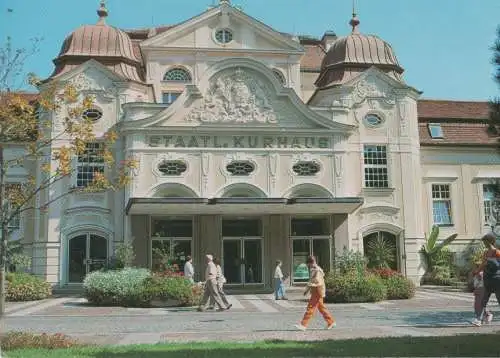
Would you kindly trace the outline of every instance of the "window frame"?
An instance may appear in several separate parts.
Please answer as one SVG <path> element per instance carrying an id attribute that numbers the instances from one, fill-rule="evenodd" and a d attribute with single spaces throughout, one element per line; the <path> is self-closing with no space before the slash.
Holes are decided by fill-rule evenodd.
<path id="1" fill-rule="evenodd" d="M 169 106 L 170 106 L 182 95 L 182 91 L 162 91 L 162 104 L 166 104 Z M 169 102 L 165 102 L 165 100 L 164 100 L 166 95 L 169 96 L 170 101 Z M 175 99 L 172 100 L 172 95 L 176 95 Z"/>
<path id="2" fill-rule="evenodd" d="M 283 72 L 279 69 L 277 68 L 273 68 L 272 71 L 278 81 L 284 86 L 288 85 L 287 84 L 287 81 L 285 76 Z"/>
<path id="3" fill-rule="evenodd" d="M 185 84 L 193 82 L 193 78 L 190 72 L 190 71 L 185 68 L 177 66 L 176 66 L 169 68 L 165 73 L 162 80 L 163 82 L 174 83 L 183 83 Z M 176 72 L 181 72 L 185 75 L 185 79 L 168 79 L 169 74 L 173 73 Z"/>
<path id="4" fill-rule="evenodd" d="M 226 173 L 227 173 L 229 177 L 248 178 L 256 174 L 257 169 L 257 165 L 254 161 L 246 159 L 241 159 L 243 160 L 232 160 L 226 163 L 225 164 L 224 169 Z M 253 167 L 252 171 L 248 172 L 245 174 L 236 174 L 227 169 L 229 168 L 227 167 L 237 163 L 247 163 L 251 165 Z"/>
<path id="5" fill-rule="evenodd" d="M 487 215 L 487 211 L 491 211 L 493 207 L 491 204 L 496 202 L 497 207 L 500 206 L 500 198 L 495 196 L 491 199 L 487 199 L 485 193 L 486 195 L 486 190 L 484 189 L 488 187 L 492 187 L 496 186 L 496 184 L 488 183 L 482 183 L 481 185 L 482 203 L 482 207 L 483 225 L 489 225 L 489 218 L 493 214 Z M 497 215 L 493 215 L 497 221 L 497 223 L 500 223 L 500 210 L 495 214 Z M 493 190 L 493 195 L 495 195 L 495 190 Z"/>
<path id="6" fill-rule="evenodd" d="M 234 33 L 231 29 L 227 28 L 219 28 L 214 31 L 213 35 L 215 42 L 221 45 L 227 45 L 234 41 Z M 225 34 L 226 33 L 230 34 L 230 40 L 228 41 L 222 41 L 224 40 L 219 41 L 219 40 L 217 37 L 219 33 Z M 223 40 L 225 37 L 224 35 Z"/>
<path id="7" fill-rule="evenodd" d="M 390 171 L 389 166 L 389 148 L 387 144 L 363 144 L 362 149 L 362 155 L 363 171 L 362 169 L 363 177 L 363 188 L 370 190 L 385 190 L 391 188 Z M 386 186 L 369 186 L 366 184 L 370 181 L 367 181 L 367 169 L 371 169 L 386 169 L 385 178 Z M 379 147 L 384 148 L 385 154 L 385 164 L 367 164 L 366 161 L 368 159 L 366 155 L 368 147 L 374 147 L 378 148 Z"/>
<path id="8" fill-rule="evenodd" d="M 104 148 L 105 142 L 97 140 L 96 141 L 88 142 L 86 144 L 86 153 L 78 155 L 76 155 L 75 162 L 75 169 L 74 187 L 80 189 L 85 189 L 93 182 L 94 178 L 94 173 L 99 172 L 104 175 L 106 174 L 106 165 L 102 151 Z M 87 152 L 89 145 L 97 145 L 96 151 L 98 152 L 94 155 L 100 160 L 97 162 L 93 162 L 89 160 L 86 162 L 79 161 L 81 157 L 86 156 L 88 160 L 92 154 Z M 91 177 L 90 182 L 89 179 L 90 178 L 80 179 L 80 174 L 85 172 L 80 172 L 80 168 L 84 167 L 95 168 L 99 168 L 99 171 L 93 170 L 91 176 L 87 174 L 91 172 L 89 171 L 86 172 L 88 177 Z M 79 185 L 79 181 L 86 183 L 85 185 Z"/>
<path id="9" fill-rule="evenodd" d="M 441 123 L 428 123 L 427 127 L 428 127 L 429 134 L 432 139 L 443 139 L 444 137 L 444 133 L 442 128 Z M 433 130 L 437 130 L 440 132 L 436 135 L 433 134 Z"/>
<path id="10" fill-rule="evenodd" d="M 436 225 L 440 227 L 452 227 L 455 225 L 454 222 L 453 197 L 452 192 L 452 183 L 435 182 L 430 184 L 430 191 L 431 205 L 432 221 L 433 225 Z M 449 222 L 436 222 L 435 203 L 448 203 L 448 208 L 447 206 L 448 211 L 447 215 L 449 219 Z M 437 191 L 434 190 L 434 186 L 439 187 L 447 187 L 448 196 L 447 198 L 439 197 L 435 197 L 435 193 L 439 193 L 440 197 L 444 192 L 441 188 Z"/>

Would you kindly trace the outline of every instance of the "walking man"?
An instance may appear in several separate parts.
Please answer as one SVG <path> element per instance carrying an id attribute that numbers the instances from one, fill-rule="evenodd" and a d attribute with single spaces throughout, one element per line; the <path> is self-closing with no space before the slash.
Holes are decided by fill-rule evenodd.
<path id="1" fill-rule="evenodd" d="M 222 301 L 218 292 L 217 281 L 217 268 L 213 261 L 213 255 L 206 255 L 206 261 L 207 263 L 205 273 L 205 286 L 204 295 L 198 309 L 199 312 L 205 311 L 207 305 L 210 299 L 213 298 L 213 300 L 218 307 L 218 311 L 223 311 L 230 308 L 230 306 L 224 307 Z"/>
<path id="2" fill-rule="evenodd" d="M 192 262 L 192 257 L 187 255 L 186 260 L 184 267 L 184 277 L 192 283 L 194 283 L 194 268 Z"/>
<path id="3" fill-rule="evenodd" d="M 308 304 L 307 309 L 300 324 L 295 325 L 296 328 L 300 330 L 305 331 L 310 320 L 314 314 L 317 308 L 318 309 L 327 323 L 327 329 L 330 330 L 336 326 L 335 320 L 329 312 L 324 304 L 324 300 L 326 289 L 323 270 L 317 265 L 314 256 L 309 256 L 306 263 L 310 271 L 310 279 L 308 283 L 306 291 L 304 293 L 306 296 L 310 291 L 311 295 Z"/>
<path id="4" fill-rule="evenodd" d="M 220 297 L 222 302 L 226 305 L 227 309 L 231 308 L 232 306 L 227 299 L 227 298 L 223 289 L 223 285 L 226 283 L 226 279 L 224 276 L 220 261 L 218 258 L 214 258 L 213 261 L 217 269 L 217 279 L 216 277 L 218 293 Z M 209 301 L 209 304 L 208 309 L 214 309 L 215 307 L 215 303 L 213 299 L 213 297 L 211 297 Z"/>

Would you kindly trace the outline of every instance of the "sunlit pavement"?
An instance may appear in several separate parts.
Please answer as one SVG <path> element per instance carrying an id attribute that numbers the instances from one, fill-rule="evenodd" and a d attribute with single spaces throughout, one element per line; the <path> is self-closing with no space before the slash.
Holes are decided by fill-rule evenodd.
<path id="1" fill-rule="evenodd" d="M 473 316 L 473 296 L 467 293 L 453 293 L 419 290 L 415 298 L 410 300 L 390 301 L 373 304 L 329 304 L 328 307 L 337 319 L 337 328 L 330 331 L 325 330 L 321 316 L 317 312 L 307 332 L 296 331 L 293 325 L 299 321 L 305 309 L 306 302 L 297 295 L 288 301 L 276 301 L 268 294 L 229 296 L 234 308 L 224 312 L 207 311 L 200 313 L 191 308 L 166 308 L 136 309 L 116 307 L 88 307 L 85 300 L 77 297 L 58 298 L 29 304 L 11 304 L 7 309 L 7 314 L 2 323 L 2 331 L 15 330 L 68 334 L 87 342 L 101 344 L 125 344 L 192 341 L 254 341 L 270 339 L 306 340 L 360 338 L 391 336 L 431 336 L 500 331 L 500 321 L 481 327 L 474 327 L 469 323 Z M 494 314 L 497 307 L 493 307 Z"/>

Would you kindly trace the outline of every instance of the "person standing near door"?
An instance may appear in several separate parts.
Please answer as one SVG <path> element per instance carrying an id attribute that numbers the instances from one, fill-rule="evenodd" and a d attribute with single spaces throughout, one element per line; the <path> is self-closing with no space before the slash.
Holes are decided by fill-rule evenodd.
<path id="1" fill-rule="evenodd" d="M 187 255 L 186 260 L 184 267 L 184 277 L 192 283 L 194 284 L 194 267 L 192 263 L 192 257 Z"/>
<path id="2" fill-rule="evenodd" d="M 315 311 L 318 309 L 327 323 L 327 329 L 330 330 L 336 326 L 335 320 L 329 312 L 324 304 L 324 298 L 326 293 L 326 289 L 323 270 L 317 264 L 314 256 L 309 256 L 306 262 L 311 273 L 307 288 L 303 295 L 307 295 L 310 291 L 311 295 L 308 304 L 307 309 L 300 324 L 295 325 L 296 328 L 303 331 L 307 329 L 307 326 Z"/>
<path id="3" fill-rule="evenodd" d="M 277 260 L 276 262 L 276 266 L 274 276 L 275 298 L 275 300 L 288 300 L 285 296 L 285 288 L 284 279 L 285 279 L 281 268 L 282 264 L 281 260 Z"/>
<path id="4" fill-rule="evenodd" d="M 201 312 L 205 310 L 210 298 L 213 298 L 214 302 L 218 307 L 218 311 L 223 311 L 230 308 L 229 304 L 225 308 L 218 292 L 217 283 L 217 268 L 213 261 L 213 256 L 208 254 L 206 257 L 206 261 L 207 263 L 205 271 L 205 286 L 204 295 L 198 309 Z"/>

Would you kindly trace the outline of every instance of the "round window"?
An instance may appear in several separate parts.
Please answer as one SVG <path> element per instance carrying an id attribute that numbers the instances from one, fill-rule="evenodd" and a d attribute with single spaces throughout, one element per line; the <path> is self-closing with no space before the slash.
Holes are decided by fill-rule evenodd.
<path id="1" fill-rule="evenodd" d="M 101 110 L 97 108 L 92 108 L 85 110 L 82 114 L 82 118 L 86 120 L 89 120 L 94 122 L 99 120 L 100 119 L 101 119 L 103 114 Z"/>
<path id="2" fill-rule="evenodd" d="M 233 39 L 233 35 L 231 31 L 227 29 L 219 29 L 215 34 L 215 38 L 217 42 L 222 44 L 226 44 L 232 41 Z"/>
<path id="3" fill-rule="evenodd" d="M 367 125 L 375 127 L 376 126 L 378 126 L 382 124 L 382 119 L 377 115 L 373 114 L 369 114 L 365 117 L 365 121 Z"/>

